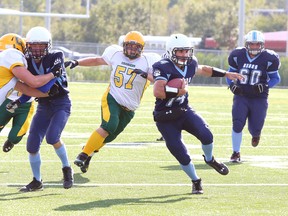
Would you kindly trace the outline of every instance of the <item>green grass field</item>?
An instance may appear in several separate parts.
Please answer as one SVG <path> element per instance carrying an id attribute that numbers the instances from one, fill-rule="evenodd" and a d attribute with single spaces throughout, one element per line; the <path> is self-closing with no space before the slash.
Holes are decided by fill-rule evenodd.
<path id="1" fill-rule="evenodd" d="M 71 96 L 73 104 L 72 115 L 62 135 L 63 140 L 66 144 L 70 160 L 75 173 L 75 184 L 73 188 L 66 190 L 62 188 L 62 177 L 61 164 L 52 147 L 44 142 L 41 147 L 42 167 L 42 176 L 45 187 L 43 191 L 28 193 L 18 193 L 19 188 L 32 181 L 32 175 L 25 146 L 26 138 L 9 153 L 1 152 L 0 181 L 0 215 L 52 215 L 93 215 L 110 216 L 115 215 L 134 216 L 176 216 L 255 215 L 259 216 L 266 215 L 288 215 L 288 144 L 288 89 L 272 89 L 270 93 L 269 108 L 265 126 L 262 132 L 261 142 L 257 148 L 253 148 L 250 144 L 251 137 L 245 127 L 241 152 L 243 164 L 232 164 L 228 162 L 232 152 L 231 147 L 231 116 L 232 94 L 226 87 L 189 87 L 190 103 L 208 122 L 214 134 L 214 154 L 216 158 L 226 163 L 230 169 L 229 175 L 223 177 L 206 165 L 202 158 L 201 146 L 197 139 L 184 132 L 183 137 L 188 147 L 199 176 L 203 179 L 204 195 L 191 195 L 191 182 L 168 151 L 164 142 L 155 142 L 160 135 L 152 119 L 152 112 L 154 104 L 151 85 L 143 97 L 141 106 L 136 112 L 135 117 L 122 134 L 112 143 L 106 145 L 93 159 L 88 172 L 84 174 L 72 163 L 81 150 L 81 145 L 85 143 L 92 131 L 98 127 L 100 122 L 100 99 L 108 84 L 84 83 L 70 83 Z M 10 124 L 1 132 L 0 143 L 4 143 Z"/>

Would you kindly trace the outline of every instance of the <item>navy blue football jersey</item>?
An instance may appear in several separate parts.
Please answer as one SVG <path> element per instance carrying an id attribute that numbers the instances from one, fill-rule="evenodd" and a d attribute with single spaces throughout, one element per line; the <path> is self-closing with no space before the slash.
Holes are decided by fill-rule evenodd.
<path id="1" fill-rule="evenodd" d="M 59 94 L 55 95 L 55 97 L 57 97 L 68 94 L 69 92 L 68 87 L 67 76 L 66 71 L 64 65 L 64 55 L 62 51 L 51 51 L 53 52 L 49 52 L 46 56 L 45 55 L 40 63 L 41 64 L 36 64 L 34 60 L 32 58 L 28 58 L 27 61 L 28 65 L 28 69 L 32 74 L 37 75 L 46 74 L 50 72 L 51 72 L 51 68 L 55 65 L 59 63 L 61 63 L 62 67 L 62 76 L 58 77 L 55 83 L 59 86 Z"/>
<path id="2" fill-rule="evenodd" d="M 256 97 L 268 97 L 268 89 L 260 95 L 256 95 L 253 91 L 252 86 L 257 83 L 267 84 L 269 80 L 269 74 L 277 73 L 280 66 L 280 63 L 278 54 L 271 50 L 265 50 L 253 58 L 250 57 L 245 47 L 241 47 L 236 49 L 232 51 L 228 58 L 228 62 L 230 67 L 228 71 L 240 73 L 244 76 L 244 80 L 238 80 L 236 84 L 240 85 L 243 90 L 243 94 L 247 96 Z"/>
<path id="3" fill-rule="evenodd" d="M 193 78 L 198 67 L 198 62 L 196 57 L 194 56 L 192 60 L 189 64 L 184 67 L 184 70 L 182 70 L 175 65 L 170 59 L 166 58 L 159 61 L 153 64 L 153 73 L 154 81 L 161 80 L 165 80 L 168 82 L 173 79 L 176 78 L 184 78 L 188 84 L 191 83 L 192 79 Z M 171 108 L 178 107 L 187 107 L 188 105 L 188 93 L 185 94 L 185 95 L 178 97 L 173 98 L 163 99 L 156 98 L 155 106 L 155 110 L 158 111 Z"/>

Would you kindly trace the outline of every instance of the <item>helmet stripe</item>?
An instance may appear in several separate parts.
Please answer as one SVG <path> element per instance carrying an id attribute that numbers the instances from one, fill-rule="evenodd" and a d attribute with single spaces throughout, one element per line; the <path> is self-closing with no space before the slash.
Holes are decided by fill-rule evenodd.
<path id="1" fill-rule="evenodd" d="M 255 30 L 252 35 L 252 37 L 253 41 L 257 41 L 257 32 Z"/>

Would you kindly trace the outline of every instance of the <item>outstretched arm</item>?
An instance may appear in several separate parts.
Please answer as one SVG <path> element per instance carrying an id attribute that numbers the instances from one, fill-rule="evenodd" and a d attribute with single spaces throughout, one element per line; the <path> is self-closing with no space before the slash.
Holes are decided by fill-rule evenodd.
<path id="1" fill-rule="evenodd" d="M 241 74 L 232 72 L 229 72 L 218 68 L 205 65 L 199 65 L 197 70 L 196 73 L 198 75 L 209 77 L 226 77 L 231 80 L 242 80 L 244 78 Z"/>
<path id="2" fill-rule="evenodd" d="M 71 69 L 75 68 L 77 66 L 92 66 L 107 65 L 106 61 L 101 57 L 99 56 L 95 57 L 89 57 L 76 60 L 70 60 L 65 62 L 65 66 L 66 68 L 69 67 Z"/>

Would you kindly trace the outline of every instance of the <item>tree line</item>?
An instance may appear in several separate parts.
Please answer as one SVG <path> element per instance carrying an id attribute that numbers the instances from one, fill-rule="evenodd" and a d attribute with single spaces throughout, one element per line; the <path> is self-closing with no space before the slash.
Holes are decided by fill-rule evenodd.
<path id="1" fill-rule="evenodd" d="M 51 18 L 51 31 L 54 41 L 62 41 L 74 43 L 79 42 L 105 44 L 117 43 L 120 35 L 123 35 L 132 30 L 137 30 L 141 32 L 145 35 L 165 36 L 174 33 L 182 33 L 190 36 L 201 37 L 203 42 L 206 37 L 213 37 L 219 43 L 219 49 L 226 50 L 231 50 L 237 46 L 238 36 L 238 18 L 239 0 L 90 0 L 90 17 L 87 19 L 73 19 L 54 17 Z M 286 4 L 287 0 L 245 0 L 245 32 L 255 29 L 265 32 L 282 31 L 287 29 L 287 15 L 286 10 L 278 10 L 288 7 Z M 1 26 L 0 31 L 1 35 L 10 32 L 21 34 L 24 36 L 31 27 L 39 25 L 45 27 L 45 17 L 2 15 L 0 20 Z M 45 12 L 47 0 L 0 0 L 0 8 L 6 8 L 28 12 Z M 51 13 L 86 14 L 86 0 L 67 0 L 63 1 L 55 0 L 51 0 Z M 87 72 L 81 74 L 81 70 L 75 74 L 71 74 L 76 80 L 106 80 L 108 76 L 104 73 L 97 73 L 97 78 L 91 69 Z M 206 54 L 202 59 L 201 55 L 197 54 L 199 62 L 209 64 L 226 68 L 226 65 L 213 64 L 213 63 L 222 62 L 223 57 L 215 56 L 208 59 Z M 286 57 L 281 58 L 282 65 L 280 71 L 282 80 L 280 85 L 288 86 L 288 78 L 285 71 L 288 69 L 288 61 Z M 204 46 L 200 44 L 199 49 Z M 221 58 L 218 62 L 217 58 Z"/>
<path id="2" fill-rule="evenodd" d="M 90 18 L 86 19 L 74 19 L 51 17 L 51 30 L 54 40 L 99 43 L 109 44 L 116 43 L 120 35 L 126 34 L 128 31 L 137 30 L 141 32 L 145 35 L 169 35 L 173 33 L 182 33 L 190 36 L 206 38 L 207 37 L 214 37 L 219 44 L 219 49 L 232 49 L 237 45 L 238 35 L 238 18 L 239 0 L 130 0 L 90 0 Z M 270 9 L 280 9 L 286 8 L 286 0 L 245 0 L 245 12 L 246 20 L 245 22 L 246 32 L 252 29 L 256 29 L 265 32 L 286 30 L 287 17 L 286 13 L 274 12 Z M 9 32 L 22 33 L 24 36 L 30 28 L 36 25 L 45 26 L 45 17 L 25 16 L 21 17 L 17 16 L 2 15 L 1 24 L 1 35 Z M 41 0 L 19 0 L 15 1 L 5 0 L 0 0 L 0 7 L 29 12 L 45 12 L 47 1 Z M 51 0 L 51 13 L 61 13 L 86 14 L 86 0 L 69 0 L 61 1 Z"/>

